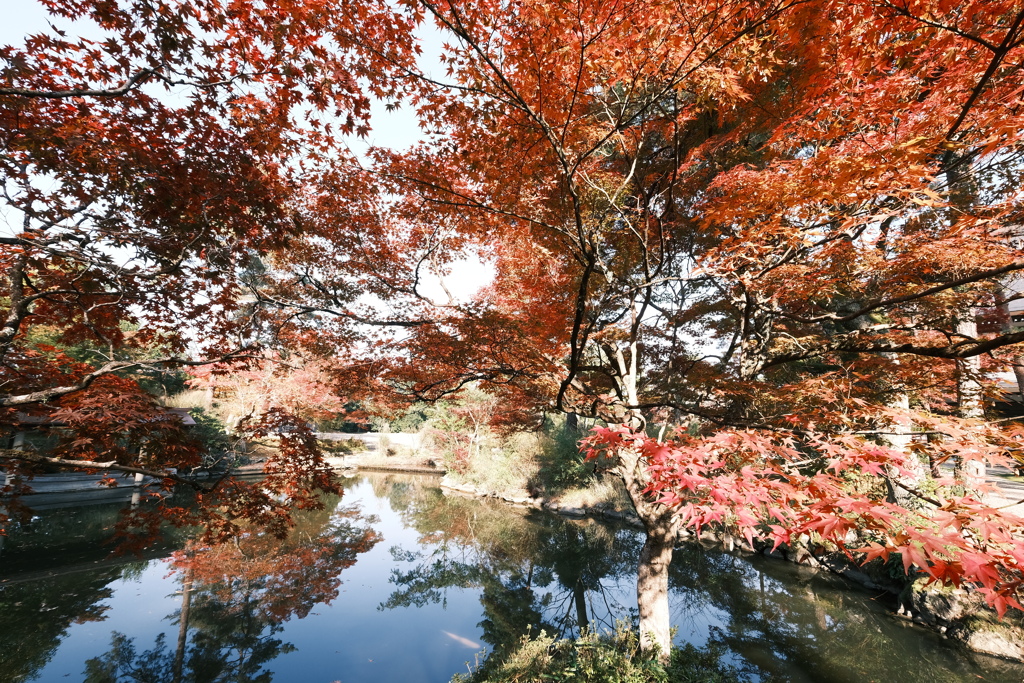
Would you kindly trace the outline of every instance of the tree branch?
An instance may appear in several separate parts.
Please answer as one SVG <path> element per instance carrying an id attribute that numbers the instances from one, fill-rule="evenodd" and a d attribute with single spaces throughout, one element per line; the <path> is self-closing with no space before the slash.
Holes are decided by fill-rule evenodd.
<path id="1" fill-rule="evenodd" d="M 13 87 L 0 87 L 0 95 L 16 96 L 34 98 L 61 99 L 79 97 L 118 97 L 124 95 L 151 76 L 158 73 L 159 67 L 151 67 L 140 70 L 121 86 L 109 89 L 97 89 L 83 88 L 67 90 L 36 90 Z"/>
<path id="2" fill-rule="evenodd" d="M 197 490 L 205 492 L 213 491 L 226 477 L 226 475 L 205 486 L 191 479 L 167 470 L 160 470 L 121 464 L 114 461 L 94 461 L 69 459 L 44 456 L 33 452 L 14 449 L 0 448 L 0 460 L 16 460 L 38 464 L 52 465 L 70 469 L 114 471 L 129 474 L 140 474 L 161 480 L 168 480 L 193 487 Z"/>
<path id="3" fill-rule="evenodd" d="M 812 345 L 803 351 L 780 354 L 775 356 L 760 366 L 759 371 L 772 367 L 823 355 L 832 352 L 859 353 L 882 353 L 905 354 L 947 359 L 963 359 L 984 354 L 1005 346 L 1024 342 L 1024 330 L 985 340 L 970 338 L 942 346 L 928 346 L 907 342 L 896 342 L 884 339 L 872 342 L 866 336 L 873 331 L 869 328 L 844 335 L 840 335 L 826 341 Z"/>
<path id="4" fill-rule="evenodd" d="M 86 389 L 99 378 L 113 373 L 137 367 L 161 365 L 186 366 L 193 367 L 242 359 L 259 359 L 259 356 L 249 355 L 250 349 L 244 349 L 215 358 L 196 361 L 174 356 L 142 361 L 111 361 L 83 377 L 77 383 L 44 389 L 19 395 L 0 395 L 0 407 L 10 407 L 50 401 Z"/>

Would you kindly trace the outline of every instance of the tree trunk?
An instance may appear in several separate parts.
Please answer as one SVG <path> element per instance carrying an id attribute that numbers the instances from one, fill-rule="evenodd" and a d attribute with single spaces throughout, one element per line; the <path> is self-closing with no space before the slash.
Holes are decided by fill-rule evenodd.
<path id="1" fill-rule="evenodd" d="M 971 419 L 981 419 L 984 414 L 982 399 L 983 390 L 979 380 L 981 373 L 980 355 L 956 361 L 959 411 L 960 417 Z M 958 458 L 955 464 L 955 477 L 969 489 L 974 489 L 985 480 L 985 463 L 975 460 L 965 462 Z M 970 311 L 957 323 L 957 332 L 968 337 L 977 337 L 977 327 L 974 312 Z"/>
<path id="2" fill-rule="evenodd" d="M 656 502 L 644 493 L 649 479 L 637 452 L 625 450 L 619 453 L 619 461 L 616 472 L 622 480 L 638 516 L 644 525 L 646 534 L 645 542 L 639 557 L 637 591 L 639 615 L 640 646 L 642 651 L 649 654 L 656 652 L 659 660 L 664 664 L 668 663 L 671 651 L 670 622 L 668 598 L 668 573 L 679 525 L 673 510 Z"/>
<path id="3" fill-rule="evenodd" d="M 660 662 L 667 665 L 671 654 L 670 621 L 668 599 L 668 573 L 679 524 L 675 511 L 659 503 L 645 492 L 650 481 L 646 466 L 637 451 L 630 449 L 619 449 L 617 463 L 613 470 L 621 479 L 646 532 L 646 539 L 639 558 L 637 592 L 639 615 L 640 649 L 647 654 L 655 653 Z M 617 366 L 619 387 L 629 406 L 624 411 L 625 424 L 634 432 L 641 432 L 647 423 L 635 406 L 639 404 L 637 390 L 639 348 L 634 338 L 629 347 L 630 355 L 628 364 L 620 349 L 607 349 L 608 358 Z M 635 309 L 632 322 L 636 323 Z"/>
<path id="4" fill-rule="evenodd" d="M 892 393 L 886 404 L 900 413 L 900 417 L 892 421 L 887 421 L 881 425 L 882 429 L 881 441 L 892 450 L 907 454 L 905 472 L 894 466 L 887 466 L 884 478 L 887 494 L 887 502 L 896 504 L 906 509 L 915 509 L 920 507 L 921 501 L 911 490 L 918 490 L 931 472 L 931 468 L 926 466 L 916 455 L 910 452 L 913 441 L 913 425 L 910 418 L 910 397 L 902 387 L 886 381 L 878 388 Z M 853 329 L 861 330 L 870 326 L 870 319 L 866 316 L 860 316 L 849 323 Z M 894 366 L 899 366 L 899 359 L 896 354 L 888 353 L 879 354 L 892 362 Z"/>
<path id="5" fill-rule="evenodd" d="M 947 181 L 949 208 L 949 226 L 955 226 L 963 215 L 969 215 L 979 202 L 979 184 L 969 159 L 953 150 L 947 150 L 940 161 Z M 980 355 L 956 361 L 956 372 L 958 399 L 958 413 L 960 417 L 971 419 L 983 418 L 982 387 L 980 383 L 981 369 Z M 976 460 L 966 462 L 958 457 L 954 464 L 955 478 L 969 490 L 984 482 L 985 464 Z M 956 313 L 956 333 L 967 338 L 978 338 L 977 313 L 974 307 L 965 303 Z"/>
<path id="6" fill-rule="evenodd" d="M 888 447 L 907 454 L 907 464 L 906 471 L 901 471 L 896 467 L 889 467 L 886 476 L 886 481 L 889 502 L 897 504 L 906 509 L 916 509 L 920 507 L 921 500 L 910 490 L 919 490 L 922 483 L 928 478 L 929 471 L 916 455 L 910 452 L 912 440 L 912 425 L 909 419 L 909 396 L 900 390 L 889 403 L 889 406 L 903 412 L 905 416 L 901 421 L 890 423 L 887 428 L 891 431 L 882 438 Z"/>
<path id="7" fill-rule="evenodd" d="M 671 628 L 668 598 L 668 587 L 669 569 L 676 537 L 676 525 L 671 522 L 647 525 L 646 539 L 639 558 L 637 592 L 639 612 L 640 647 L 644 652 L 651 653 L 657 651 L 659 659 L 664 663 L 668 663 L 671 647 Z"/>

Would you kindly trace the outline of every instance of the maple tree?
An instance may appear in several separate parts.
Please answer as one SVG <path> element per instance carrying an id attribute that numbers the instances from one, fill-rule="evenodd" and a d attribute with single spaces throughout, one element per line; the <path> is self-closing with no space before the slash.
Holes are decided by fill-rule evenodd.
<path id="1" fill-rule="evenodd" d="M 339 393 L 337 384 L 332 378 L 331 363 L 321 358 L 306 358 L 293 354 L 283 359 L 280 353 L 267 352 L 261 360 L 233 364 L 207 365 L 190 370 L 189 387 L 224 393 L 226 397 L 218 403 L 228 403 L 227 425 L 231 427 L 247 417 L 260 415 L 270 408 L 285 410 L 298 417 L 311 421 L 333 419 L 346 411 L 346 398 Z"/>
<path id="2" fill-rule="evenodd" d="M 55 350 L 25 344 L 24 326 L 45 321 L 108 346 L 162 343 L 184 364 L 182 320 L 197 321 L 214 348 L 240 350 L 269 336 L 312 354 L 365 358 L 338 371 L 381 401 L 389 393 L 436 400 L 479 381 L 515 409 L 556 409 L 605 421 L 589 442 L 602 466 L 620 475 L 647 530 L 638 585 L 642 644 L 668 651 L 667 568 L 679 526 L 717 522 L 772 544 L 806 536 L 863 558 L 892 553 L 940 582 L 977 584 L 999 610 L 1014 605 L 1021 580 L 1020 520 L 981 502 L 972 462 L 995 461 L 1021 438 L 1019 426 L 983 420 L 989 374 L 1020 358 L 1024 332 L 1002 332 L 1007 278 L 1024 267 L 1018 227 L 1024 7 L 1012 0 L 690 0 L 403 2 L 392 8 L 327 0 L 227 8 L 219 3 L 46 3 L 57 15 L 92 18 L 120 40 L 72 42 L 55 33 L 4 51 L 3 121 L 6 199 L 27 221 L 21 234 L 3 238 L 10 285 L 3 334 L 5 408 L 77 398 L 127 361 L 90 368 L 68 365 Z M 369 150 L 366 172 L 357 172 L 331 133 L 362 131 L 368 106 L 363 88 L 383 99 L 409 98 L 426 132 L 411 151 Z M 469 302 L 427 285 L 469 254 L 492 262 L 495 280 Z M 431 20 L 445 39 L 443 78 L 419 70 L 413 28 Z M 283 462 L 279 482 L 289 493 L 327 481 L 312 454 L 307 479 L 291 480 Z M 176 107 L 160 88 L 183 88 L 186 101 Z M 142 333 L 126 340 L 119 323 L 136 321 Z M 941 476 L 943 463 L 956 464 L 959 481 Z M 252 253 L 268 268 L 253 274 Z M 261 510 L 268 498 L 235 509 Z M 218 528 L 232 532 L 232 511 Z"/>
<path id="3" fill-rule="evenodd" d="M 1007 278 L 1024 268 L 1024 254 L 1013 240 L 1020 222 L 1021 106 L 1024 7 L 1011 0 L 955 2 L 790 0 L 561 2 L 416 2 L 445 38 L 443 78 L 409 68 L 406 80 L 426 137 L 411 151 L 372 150 L 373 171 L 391 197 L 358 234 L 335 248 L 345 263 L 279 263 L 287 274 L 265 288 L 265 299 L 383 329 L 371 358 L 392 386 L 418 398 L 439 398 L 481 381 L 509 403 L 600 418 L 606 423 L 588 442 L 603 466 L 620 475 L 647 530 L 638 587 L 642 644 L 668 651 L 667 569 L 678 528 L 716 522 L 774 544 L 804 537 L 867 559 L 899 551 L 905 567 L 945 583 L 977 585 L 1000 612 L 1015 604 L 1021 581 L 1021 519 L 982 503 L 977 463 L 994 462 L 1021 442 L 1020 425 L 984 422 L 983 403 L 993 390 L 987 373 L 1009 367 L 1020 354 L 1024 333 L 1003 331 Z M 494 263 L 495 280 L 469 303 L 428 293 L 426 274 L 444 275 L 459 256 L 476 253 Z M 308 223 L 326 227 L 348 217 L 351 206 L 325 195 L 309 205 Z M 354 296 L 343 283 L 353 275 L 390 308 Z M 943 476 L 942 464 L 956 465 L 956 478 Z"/>
<path id="4" fill-rule="evenodd" d="M 2 450 L 6 470 L 29 476 L 39 465 L 152 475 L 167 486 L 191 481 L 182 475 L 197 464 L 197 445 L 143 392 L 133 376 L 145 368 L 175 369 L 264 357 L 261 348 L 279 342 L 277 322 L 245 301 L 246 281 L 258 276 L 260 256 L 287 246 L 304 229 L 297 211 L 305 187 L 338 174 L 351 159 L 343 138 L 367 132 L 370 95 L 386 96 L 395 86 L 378 63 L 399 64 L 412 57 L 408 19 L 389 8 L 327 0 L 252 5 L 227 2 L 40 0 L 49 24 L 17 44 L 0 47 L 0 168 L 3 213 L 9 226 L 0 237 L 0 266 L 5 284 L 0 299 L 0 419 L 6 434 L 39 424 L 61 425 L 67 444 L 47 456 L 24 449 Z M 231 516 L 262 515 L 259 504 L 280 508 L 293 490 L 330 485 L 312 439 L 292 434 L 289 465 L 273 466 L 281 499 L 233 483 L 216 494 L 234 490 Z M 256 432 L 290 419 L 279 412 L 253 418 Z M 95 351 L 87 362 L 68 354 L 67 348 L 86 345 Z M 354 49 L 367 41 L 385 47 L 380 58 Z M 7 493 L 24 490 L 18 477 Z"/>

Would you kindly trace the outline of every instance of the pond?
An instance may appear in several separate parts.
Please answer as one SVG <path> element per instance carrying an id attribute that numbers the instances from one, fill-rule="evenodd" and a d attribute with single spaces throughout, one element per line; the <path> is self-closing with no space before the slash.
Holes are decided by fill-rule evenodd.
<path id="1" fill-rule="evenodd" d="M 302 514 L 288 541 L 256 536 L 213 548 L 198 546 L 180 531 L 142 557 L 111 557 L 105 541 L 117 516 L 117 506 L 101 505 L 41 511 L 32 523 L 8 536 L 0 553 L 0 681 L 259 681 L 279 683 L 444 682 L 481 659 L 481 650 L 502 651 L 530 631 L 574 635 L 582 627 L 610 629 L 618 619 L 635 619 L 635 560 L 642 541 L 635 531 L 587 520 L 567 520 L 545 513 L 443 494 L 433 478 L 373 474 L 344 480 L 345 496 L 326 500 L 326 509 Z M 779 561 L 736 556 L 691 545 L 676 550 L 672 578 L 672 615 L 677 641 L 715 648 L 725 660 L 748 670 L 751 680 L 820 681 L 1022 681 L 1024 666 L 963 652 L 936 635 L 895 619 L 872 595 Z"/>

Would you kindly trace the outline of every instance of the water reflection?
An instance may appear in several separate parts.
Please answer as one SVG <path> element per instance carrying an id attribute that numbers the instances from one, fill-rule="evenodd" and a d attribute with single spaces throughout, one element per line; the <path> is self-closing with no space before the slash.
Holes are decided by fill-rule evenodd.
<path id="1" fill-rule="evenodd" d="M 296 650 L 294 645 L 276 637 L 290 618 L 304 618 L 316 604 L 330 604 L 338 595 L 342 571 L 355 563 L 359 555 L 369 551 L 381 538 L 370 526 L 375 520 L 361 515 L 357 508 L 341 506 L 337 497 L 327 497 L 325 510 L 303 513 L 288 538 L 283 541 L 268 535 L 246 534 L 232 542 L 211 546 L 190 541 L 172 556 L 171 568 L 181 586 L 181 608 L 170 618 L 179 624 L 179 638 L 173 652 L 166 648 L 161 634 L 153 648 L 136 656 L 133 640 L 115 631 L 109 653 L 87 661 L 87 683 L 113 683 L 143 681 L 269 683 L 273 675 L 263 667 L 282 654 Z"/>
<path id="2" fill-rule="evenodd" d="M 634 532 L 585 520 L 568 521 L 542 513 L 512 509 L 507 506 L 443 494 L 437 490 L 416 490 L 408 485 L 393 482 L 376 490 L 402 512 L 406 522 L 420 533 L 418 549 L 392 548 L 392 555 L 400 565 L 392 571 L 391 581 L 397 588 L 380 607 L 384 610 L 444 602 L 450 588 L 478 590 L 484 615 L 478 626 L 483 630 L 482 639 L 498 657 L 526 633 L 576 636 L 583 628 L 610 629 L 616 620 L 635 617 L 635 605 L 619 587 L 635 580 L 635 559 L 642 542 Z"/>
<path id="3" fill-rule="evenodd" d="M 1020 664 L 969 653 L 933 633 L 895 619 L 886 605 L 890 597 L 855 591 L 836 578 L 764 558 L 743 558 L 689 544 L 676 549 L 669 582 L 677 607 L 676 622 L 695 621 L 707 624 L 708 643 L 724 647 L 765 675 L 796 683 L 815 681 L 850 682 L 897 680 L 908 683 L 959 680 L 1024 681 L 1024 668 Z"/>
<path id="4" fill-rule="evenodd" d="M 21 582 L 4 585 L 0 591 L 0 611 L 3 615 L 4 624 L 0 632 L 0 675 L 10 681 L 31 680 L 50 659 L 71 625 L 91 621 L 102 621 L 108 608 L 100 603 L 112 594 L 107 585 L 121 575 L 119 568 L 57 577 L 48 582 Z"/>
<path id="5" fill-rule="evenodd" d="M 216 547 L 198 545 L 178 531 L 148 561 L 113 557 L 102 543 L 116 519 L 116 508 L 83 508 L 70 515 L 49 516 L 9 537 L 0 560 L 0 681 L 55 680 L 189 682 L 390 681 L 444 683 L 483 645 L 498 659 L 526 633 L 572 636 L 584 628 L 610 629 L 617 619 L 635 619 L 635 561 L 642 539 L 632 530 L 442 494 L 419 478 L 388 475 L 349 480 L 345 499 L 327 498 L 324 510 L 303 512 L 287 541 L 253 533 Z M 1019 664 L 968 656 L 933 635 L 896 621 L 868 595 L 782 563 L 742 558 L 689 545 L 677 550 L 671 576 L 673 619 L 679 630 L 677 640 L 710 647 L 760 680 L 811 681 L 1021 681 L 1024 670 Z"/>
<path id="6" fill-rule="evenodd" d="M 858 682 L 874 680 L 926 681 L 945 680 L 1023 680 L 1024 666 L 964 652 L 936 635 L 896 620 L 885 605 L 831 577 L 760 557 L 744 558 L 690 544 L 676 549 L 670 581 L 674 623 L 681 627 L 676 640 L 722 652 L 725 661 L 738 666 L 755 680 Z M 510 511 L 508 507 L 382 482 L 376 494 L 387 497 L 419 533 L 420 549 L 391 548 L 398 565 L 390 577 L 396 588 L 380 608 L 388 609 L 444 602 L 448 589 L 478 590 L 483 619 L 478 625 L 497 660 L 526 633 L 573 636 L 582 628 L 610 629 L 617 618 L 635 618 L 635 563 L 642 541 L 638 533 L 585 520 L 564 520 L 545 513 Z"/>
<path id="7" fill-rule="evenodd" d="M 133 557 L 111 557 L 111 547 L 101 541 L 111 536 L 121 506 L 116 504 L 81 507 L 74 515 L 48 515 L 32 524 L 15 526 L 0 558 L 0 611 L 5 616 L 0 631 L 0 680 L 24 681 L 33 679 L 49 661 L 72 625 L 104 621 L 110 606 L 103 603 L 112 596 L 110 584 L 119 579 L 131 579 L 141 572 L 147 562 Z M 164 545 L 151 552 L 166 554 Z"/>

